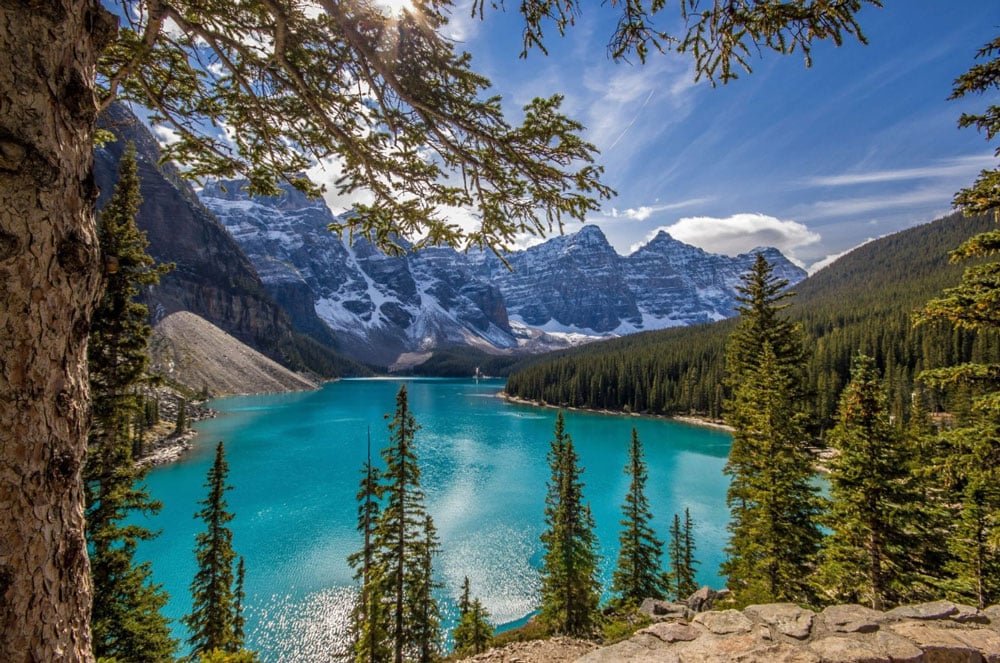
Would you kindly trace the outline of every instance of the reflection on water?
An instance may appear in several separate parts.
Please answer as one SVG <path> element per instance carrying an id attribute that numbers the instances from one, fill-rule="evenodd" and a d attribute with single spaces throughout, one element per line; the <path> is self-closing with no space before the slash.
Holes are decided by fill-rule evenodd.
<path id="1" fill-rule="evenodd" d="M 190 609 L 188 587 L 195 571 L 193 542 L 200 523 L 194 519 L 216 439 L 226 442 L 233 491 L 228 494 L 236 552 L 246 557 L 247 642 L 267 661 L 328 661 L 344 644 L 353 576 L 345 558 L 358 548 L 355 496 L 370 429 L 374 456 L 387 440 L 385 414 L 392 412 L 400 380 L 341 380 L 315 392 L 219 399 L 213 403 L 221 417 L 198 425 L 202 433 L 195 451 L 180 463 L 155 469 L 146 480 L 154 497 L 164 502 L 163 512 L 148 523 L 164 534 L 140 548 L 140 555 L 153 561 L 155 578 L 172 595 L 166 613 L 176 621 Z M 517 622 L 536 607 L 544 494 L 548 471 L 545 458 L 557 412 L 506 403 L 495 395 L 503 385 L 500 381 L 406 380 L 411 406 L 421 428 L 416 438 L 428 508 L 438 529 L 443 549 L 435 564 L 443 588 L 439 597 L 450 621 L 465 575 L 497 623 Z M 617 553 L 618 521 L 629 478 L 623 473 L 632 426 L 644 441 L 650 476 L 647 491 L 660 538 L 665 539 L 673 514 L 689 507 L 695 521 L 701 582 L 716 584 L 727 519 L 723 466 L 731 439 L 723 432 L 653 419 L 567 412 L 566 422 L 584 465 L 585 496 L 591 503 L 603 556 L 602 573 L 609 580 Z M 178 622 L 176 636 L 187 637 Z"/>

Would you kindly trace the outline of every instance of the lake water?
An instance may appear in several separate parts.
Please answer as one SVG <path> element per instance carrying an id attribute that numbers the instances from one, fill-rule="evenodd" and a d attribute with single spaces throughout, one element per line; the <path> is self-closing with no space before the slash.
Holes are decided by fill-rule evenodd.
<path id="1" fill-rule="evenodd" d="M 153 497 L 164 501 L 163 511 L 147 523 L 164 533 L 140 547 L 140 556 L 153 562 L 154 577 L 172 596 L 165 614 L 173 619 L 176 637 L 187 637 L 178 619 L 190 609 L 189 586 L 195 572 L 193 541 L 202 524 L 194 518 L 217 440 L 225 440 L 233 490 L 227 494 L 236 551 L 246 558 L 247 646 L 259 650 L 265 661 L 327 661 L 342 647 L 353 582 L 346 557 L 359 548 L 355 498 L 370 427 L 374 459 L 389 437 L 384 416 L 392 412 L 402 379 L 341 380 L 315 392 L 217 399 L 213 404 L 221 416 L 196 426 L 202 432 L 192 453 L 179 463 L 153 469 L 146 480 Z M 435 561 L 443 610 L 453 611 L 464 575 L 470 576 L 473 594 L 479 596 L 497 624 L 518 623 L 536 607 L 545 485 L 549 472 L 545 458 L 552 435 L 556 411 L 511 404 L 497 397 L 501 381 L 406 379 L 410 405 L 420 427 L 415 441 L 428 505 L 444 549 Z M 584 465 L 585 494 L 596 520 L 606 583 L 616 562 L 621 505 L 630 480 L 623 472 L 633 426 L 640 432 L 649 469 L 647 492 L 660 538 L 665 539 L 674 514 L 689 508 L 694 521 L 700 583 L 722 586 L 717 574 L 728 518 L 725 502 L 726 479 L 722 473 L 731 438 L 724 432 L 656 419 L 566 412 L 566 425 Z"/>

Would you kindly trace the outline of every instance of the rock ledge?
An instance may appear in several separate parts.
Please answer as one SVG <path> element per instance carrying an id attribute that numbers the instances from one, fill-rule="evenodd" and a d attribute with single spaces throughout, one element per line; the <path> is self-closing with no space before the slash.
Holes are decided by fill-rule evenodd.
<path id="1" fill-rule="evenodd" d="M 627 662 L 694 663 L 907 663 L 1000 663 L 1000 605 L 983 611 L 944 600 L 882 612 L 856 605 L 831 606 L 818 613 L 790 604 L 751 605 L 742 611 L 730 610 L 699 613 L 689 620 L 683 617 L 657 623 L 638 632 L 628 640 L 590 652 L 577 659 L 578 663 L 623 663 Z"/>

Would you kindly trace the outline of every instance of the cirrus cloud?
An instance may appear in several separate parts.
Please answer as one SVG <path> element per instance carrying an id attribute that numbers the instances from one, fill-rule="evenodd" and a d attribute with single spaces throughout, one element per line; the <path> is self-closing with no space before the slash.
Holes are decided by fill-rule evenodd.
<path id="1" fill-rule="evenodd" d="M 650 239 L 662 229 L 678 240 L 704 249 L 709 252 L 733 255 L 744 253 L 758 247 L 774 247 L 794 261 L 795 249 L 819 242 L 822 238 L 803 224 L 758 213 L 738 213 L 725 218 L 703 217 L 685 217 L 671 225 L 659 227 L 650 233 Z"/>

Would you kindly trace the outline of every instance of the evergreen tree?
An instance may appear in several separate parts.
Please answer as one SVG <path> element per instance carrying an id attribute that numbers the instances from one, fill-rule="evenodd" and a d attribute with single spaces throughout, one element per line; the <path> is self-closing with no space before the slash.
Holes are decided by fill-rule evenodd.
<path id="1" fill-rule="evenodd" d="M 438 609 L 432 595 L 431 559 L 437 547 L 432 523 L 424 508 L 424 496 L 420 483 L 420 471 L 414 447 L 414 438 L 418 427 L 408 404 L 407 391 L 404 385 L 397 394 L 395 411 L 389 422 L 390 442 L 381 454 L 386 465 L 382 477 L 383 506 L 372 538 L 375 555 L 373 567 L 378 567 L 380 576 L 375 584 L 381 594 L 377 599 L 385 602 L 388 612 L 388 640 L 394 662 L 399 663 L 405 658 L 423 658 L 431 655 L 434 644 L 431 640 L 432 623 L 437 619 Z"/>
<path id="2" fill-rule="evenodd" d="M 864 603 L 879 611 L 908 598 L 914 583 L 912 557 L 915 513 L 912 507 L 917 501 L 909 468 L 909 450 L 904 447 L 901 431 L 890 423 L 886 391 L 870 356 L 858 355 L 855 360 L 851 380 L 842 395 L 838 422 L 828 437 L 830 446 L 838 452 L 831 461 L 829 475 L 831 506 L 824 520 L 831 533 L 825 540 L 818 575 L 820 590 L 836 603 Z"/>
<path id="3" fill-rule="evenodd" d="M 469 580 L 467 575 L 463 581 L 461 597 L 459 603 L 459 620 L 453 632 L 454 648 L 454 653 L 461 656 L 470 656 L 478 654 L 488 649 L 492 641 L 494 633 L 493 627 L 489 622 L 490 615 L 483 607 L 479 598 L 472 599 Z"/>
<path id="4" fill-rule="evenodd" d="M 696 579 L 696 567 L 699 563 L 694 556 L 695 544 L 693 533 L 693 522 L 688 508 L 686 508 L 683 524 L 679 515 L 675 513 L 670 530 L 668 549 L 670 564 L 667 580 L 668 590 L 675 600 L 681 600 L 685 599 L 697 591 L 698 587 Z"/>
<path id="5" fill-rule="evenodd" d="M 232 532 L 227 525 L 235 517 L 228 511 L 224 493 L 232 488 L 227 482 L 228 471 L 223 442 L 217 444 L 214 462 L 208 473 L 205 486 L 208 490 L 208 497 L 198 503 L 203 507 L 195 516 L 204 522 L 206 531 L 197 534 L 195 552 L 198 570 L 191 585 L 192 599 L 192 611 L 182 619 L 191 633 L 188 641 L 195 656 L 215 650 L 233 653 L 239 651 L 244 643 L 238 638 L 240 628 L 237 623 L 238 601 L 234 575 L 235 553 L 232 546 Z"/>
<path id="6" fill-rule="evenodd" d="M 413 570 L 413 577 L 409 584 L 409 603 L 412 607 L 412 615 L 408 627 L 416 652 L 415 660 L 421 663 L 428 663 L 437 659 L 440 653 L 440 615 L 437 603 L 432 592 L 442 586 L 433 579 L 433 556 L 440 551 L 436 531 L 430 515 L 425 515 L 422 540 L 416 548 L 417 565 Z"/>
<path id="7" fill-rule="evenodd" d="M 797 391 L 794 361 L 780 362 L 769 342 L 764 340 L 758 365 L 747 368 L 730 404 L 728 418 L 734 429 L 732 446 L 725 471 L 731 478 L 726 500 L 731 512 L 730 535 L 722 570 L 738 604 L 765 603 L 779 601 L 808 602 L 811 596 L 808 580 L 820 539 L 816 521 L 820 508 L 815 486 L 811 484 L 812 473 L 811 459 L 805 447 L 806 434 L 794 395 Z"/>
<path id="8" fill-rule="evenodd" d="M 541 619 L 551 631 L 568 635 L 588 637 L 596 625 L 600 586 L 597 576 L 598 559 L 593 519 L 589 506 L 583 503 L 583 491 L 582 473 L 571 437 L 565 431 L 564 419 L 561 411 L 557 417 L 549 457 L 551 473 L 546 504 L 546 529 L 541 536 L 544 549 L 541 573 Z"/>
<path id="9" fill-rule="evenodd" d="M 156 513 L 161 507 L 141 484 L 142 472 L 134 467 L 130 423 L 144 414 L 137 389 L 145 380 L 150 329 L 146 324 L 148 309 L 137 300 L 141 288 L 157 283 L 164 268 L 157 267 L 145 251 L 148 243 L 134 221 L 141 200 L 133 146 L 129 146 L 119 164 L 119 177 L 112 196 L 99 219 L 99 239 L 105 264 L 105 287 L 92 321 L 88 354 L 93 410 L 93 423 L 89 440 L 90 452 L 85 466 L 87 534 L 91 547 L 91 575 L 93 586 L 91 625 L 95 656 L 108 658 L 125 657 L 136 662 L 169 659 L 178 644 L 170 636 L 168 621 L 160 612 L 168 600 L 160 585 L 152 584 L 150 563 L 137 564 L 134 558 L 137 543 L 155 536 L 150 530 L 124 521 L 134 512 Z"/>
<path id="10" fill-rule="evenodd" d="M 994 411 L 976 411 L 969 421 L 944 434 L 951 452 L 942 459 L 942 475 L 948 477 L 947 508 L 950 516 L 946 539 L 949 557 L 944 567 L 948 574 L 944 585 L 953 598 L 982 608 L 1000 601 L 1000 426 Z"/>
<path id="11" fill-rule="evenodd" d="M 244 614 L 245 602 L 245 591 L 244 587 L 245 579 L 245 561 L 243 556 L 240 556 L 238 560 L 235 585 L 234 590 L 234 640 L 239 643 L 243 643 L 245 636 L 245 618 Z"/>
<path id="12" fill-rule="evenodd" d="M 354 579 L 360 583 L 360 591 L 352 613 L 353 652 L 356 663 L 375 663 L 389 659 L 391 652 L 387 645 L 388 633 L 388 613 L 382 599 L 385 589 L 383 583 L 384 575 L 376 560 L 374 532 L 380 517 L 380 501 L 382 494 L 379 469 L 372 467 L 370 431 L 368 441 L 368 457 L 362 469 L 362 477 L 357 495 L 358 505 L 358 520 L 357 529 L 363 539 L 362 549 L 348 557 L 348 561 L 355 570 Z"/>
<path id="13" fill-rule="evenodd" d="M 186 399 L 182 398 L 179 400 L 175 424 L 174 434 L 182 434 L 187 428 Z"/>
<path id="14" fill-rule="evenodd" d="M 955 593 L 981 606 L 997 601 L 1000 595 L 1000 491 L 997 487 L 1000 472 L 1000 363 L 973 361 L 959 365 L 922 372 L 920 378 L 931 385 L 974 394 L 971 410 L 957 429 L 945 436 L 953 451 L 941 463 L 954 480 L 948 501 L 955 519 L 948 537 L 950 560 L 946 567 L 951 573 Z M 918 324 L 943 322 L 957 329 L 995 332 L 1000 329 L 1000 308 L 997 297 L 1000 286 L 1000 262 L 995 259 L 1000 250 L 1000 230 L 995 228 L 971 237 L 951 253 L 951 262 L 978 261 L 966 269 L 959 284 L 928 303 L 917 319 Z M 979 50 L 976 58 L 990 58 L 972 67 L 955 81 L 952 99 L 971 94 L 995 93 L 1000 87 L 1000 37 L 996 37 Z M 991 213 L 994 221 L 1000 220 L 1000 167 L 982 171 L 973 185 L 959 192 L 953 201 L 968 214 Z M 975 126 L 991 140 L 1000 136 L 1000 105 L 993 103 L 983 113 L 961 115 L 960 127 Z"/>
<path id="15" fill-rule="evenodd" d="M 643 448 L 637 432 L 633 427 L 628 462 L 623 471 L 632 478 L 622 509 L 624 518 L 620 521 L 622 529 L 619 535 L 620 550 L 616 568 L 612 576 L 612 590 L 624 601 L 637 604 L 646 598 L 663 598 L 665 590 L 661 569 L 662 541 L 656 538 L 651 524 L 652 516 L 645 493 L 645 486 L 648 476 L 647 467 L 643 457 Z"/>

